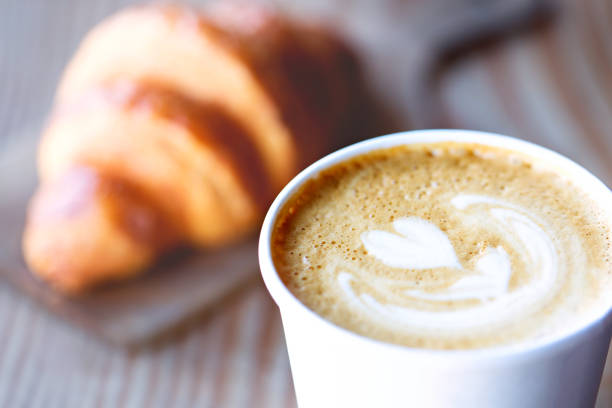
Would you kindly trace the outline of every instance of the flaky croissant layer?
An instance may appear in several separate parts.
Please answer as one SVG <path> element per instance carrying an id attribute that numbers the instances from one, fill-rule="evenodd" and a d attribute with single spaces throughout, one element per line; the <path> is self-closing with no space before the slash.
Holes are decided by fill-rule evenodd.
<path id="1" fill-rule="evenodd" d="M 65 72 L 57 91 L 55 105 L 40 143 L 38 161 L 41 184 L 31 202 L 23 238 L 24 256 L 32 271 L 62 291 L 77 293 L 103 282 L 134 276 L 151 264 L 159 254 L 182 243 L 209 249 L 235 241 L 254 231 L 274 195 L 302 167 L 344 141 L 349 124 L 365 101 L 357 60 L 337 37 L 320 28 L 290 21 L 266 10 L 242 4 L 239 8 L 223 5 L 206 15 L 181 6 L 143 6 L 126 9 L 100 23 L 86 36 Z"/>

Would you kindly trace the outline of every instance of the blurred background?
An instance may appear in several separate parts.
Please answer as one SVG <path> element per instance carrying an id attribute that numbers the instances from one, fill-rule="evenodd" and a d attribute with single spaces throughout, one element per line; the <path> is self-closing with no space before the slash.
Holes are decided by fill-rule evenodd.
<path id="1" fill-rule="evenodd" d="M 322 20 L 339 30 L 355 48 L 363 61 L 371 88 L 388 113 L 387 130 L 449 127 L 492 131 L 523 138 L 558 151 L 586 167 L 608 184 L 612 185 L 612 4 L 609 0 L 380 0 L 272 0 L 265 2 L 299 18 Z M 242 289 L 193 318 L 185 325 L 141 347 L 124 348 L 111 344 L 59 318 L 0 278 L 0 407 L 295 407 L 295 401 L 278 311 L 258 279 L 248 279 Z M 54 89 L 64 66 L 87 31 L 98 21 L 131 2 L 123 0 L 27 0 L 2 0 L 0 18 L 0 203 L 3 199 L 2 182 L 19 183 L 19 175 L 9 171 L 8 162 L 36 140 L 51 105 Z M 605 375 L 597 407 L 612 407 L 612 374 Z"/>

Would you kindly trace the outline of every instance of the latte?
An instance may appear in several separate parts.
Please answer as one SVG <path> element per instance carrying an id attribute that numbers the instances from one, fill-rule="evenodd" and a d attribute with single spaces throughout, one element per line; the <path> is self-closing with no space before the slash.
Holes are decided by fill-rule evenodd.
<path id="1" fill-rule="evenodd" d="M 285 285 L 302 303 L 331 322 L 362 335 L 407 346 L 440 349 L 465 349 L 510 344 L 553 335 L 581 322 L 589 311 L 605 302 L 612 288 L 612 250 L 610 246 L 610 215 L 604 205 L 596 202 L 570 180 L 526 155 L 504 149 L 465 143 L 445 142 L 401 146 L 370 152 L 333 166 L 307 182 L 287 202 L 278 216 L 272 237 L 272 254 L 275 266 Z"/>

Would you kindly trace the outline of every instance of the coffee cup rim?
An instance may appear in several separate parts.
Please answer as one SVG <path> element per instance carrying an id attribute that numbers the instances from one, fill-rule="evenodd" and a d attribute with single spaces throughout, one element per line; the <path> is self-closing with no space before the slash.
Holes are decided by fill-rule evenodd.
<path id="1" fill-rule="evenodd" d="M 404 131 L 371 138 L 342 148 L 323 157 L 310 165 L 294 177 L 281 191 L 270 206 L 262 225 L 259 240 L 258 253 L 261 275 L 270 294 L 281 310 L 286 307 L 298 309 L 310 318 L 350 339 L 379 348 L 427 356 L 433 358 L 487 358 L 528 353 L 563 345 L 569 346 L 585 332 L 603 320 L 612 317 L 612 300 L 597 307 L 583 319 L 568 329 L 552 335 L 511 344 L 472 349 L 433 349 L 412 347 L 378 340 L 354 332 L 340 326 L 324 318 L 306 306 L 285 286 L 277 272 L 272 259 L 271 248 L 272 231 L 280 211 L 289 198 L 306 182 L 332 166 L 368 152 L 402 145 L 443 142 L 457 142 L 478 144 L 488 147 L 500 147 L 538 160 L 545 159 L 547 165 L 576 183 L 580 181 L 580 187 L 589 195 L 602 198 L 612 203 L 612 191 L 599 179 L 580 165 L 568 158 L 548 148 L 520 139 L 490 132 L 456 129 L 429 129 L 423 130 Z"/>

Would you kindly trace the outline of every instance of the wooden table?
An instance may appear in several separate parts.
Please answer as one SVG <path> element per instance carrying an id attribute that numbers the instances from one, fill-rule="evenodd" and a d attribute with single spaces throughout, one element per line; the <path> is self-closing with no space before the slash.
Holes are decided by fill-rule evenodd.
<path id="1" fill-rule="evenodd" d="M 188 327 L 146 347 L 131 351 L 114 348 L 63 322 L 8 285 L 0 281 L 0 407 L 22 407 L 295 407 L 295 402 L 278 310 L 258 281 L 193 321 Z M 552 25 L 460 58 L 445 69 L 432 93 L 439 96 L 436 120 L 427 125 L 481 129 L 511 134 L 548 146 L 580 162 L 612 186 L 612 29 L 612 3 L 606 0 L 564 1 Z M 50 104 L 55 82 L 82 34 L 98 19 L 128 2 L 121 0 L 71 1 L 3 1 L 0 21 L 0 149 L 29 129 L 39 127 Z M 377 91 L 405 118 L 411 106 L 405 103 L 405 76 L 410 71 L 412 52 L 419 49 L 417 23 L 426 3 L 420 0 L 375 2 L 352 0 L 298 2 L 277 0 L 278 5 L 293 14 L 322 16 L 333 21 L 354 40 L 367 60 Z M 612 367 L 607 369 L 597 407 L 612 407 Z"/>

